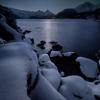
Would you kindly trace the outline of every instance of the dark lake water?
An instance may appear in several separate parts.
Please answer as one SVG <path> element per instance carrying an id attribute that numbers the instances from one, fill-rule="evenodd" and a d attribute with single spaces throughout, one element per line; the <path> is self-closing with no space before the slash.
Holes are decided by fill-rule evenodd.
<path id="1" fill-rule="evenodd" d="M 26 30 L 26 29 L 31 31 L 31 33 L 26 36 L 28 37 L 32 37 L 34 38 L 36 43 L 37 43 L 42 40 L 49 41 L 56 41 L 63 45 L 65 51 L 75 51 L 82 55 L 82 56 L 86 56 L 88 57 L 94 55 L 94 53 L 100 49 L 100 23 L 99 21 L 89 20 L 78 20 L 62 19 L 18 19 L 17 21 L 18 25 L 23 29 L 21 30 Z"/>

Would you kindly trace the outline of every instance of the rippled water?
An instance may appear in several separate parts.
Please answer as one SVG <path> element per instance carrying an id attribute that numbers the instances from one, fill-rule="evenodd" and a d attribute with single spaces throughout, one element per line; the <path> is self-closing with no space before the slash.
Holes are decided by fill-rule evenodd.
<path id="1" fill-rule="evenodd" d="M 17 22 L 20 27 L 24 30 L 29 30 L 33 31 L 31 33 L 26 36 L 28 37 L 32 37 L 34 38 L 36 43 L 37 43 L 42 40 L 49 41 L 56 41 L 60 43 L 64 46 L 64 50 L 69 51 L 74 51 L 78 52 L 83 56 L 90 56 L 94 54 L 94 53 L 100 49 L 100 22 L 95 21 L 91 20 L 77 20 L 61 19 L 18 19 Z"/>

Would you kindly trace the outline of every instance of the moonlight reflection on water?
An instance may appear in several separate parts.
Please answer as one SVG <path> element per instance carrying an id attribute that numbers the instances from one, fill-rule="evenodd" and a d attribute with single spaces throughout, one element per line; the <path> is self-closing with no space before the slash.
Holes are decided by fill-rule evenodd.
<path id="1" fill-rule="evenodd" d="M 77 52 L 83 56 L 90 56 L 96 52 L 100 49 L 100 23 L 99 21 L 91 20 L 86 20 L 76 19 L 78 20 L 70 19 L 19 19 L 17 20 L 18 26 L 19 26 L 23 29 L 21 30 L 26 30 L 26 29 L 31 31 L 31 33 L 26 36 L 29 37 L 33 37 L 35 41 L 35 43 L 39 43 L 41 40 L 45 40 L 46 42 L 53 41 L 59 42 L 60 44 L 64 46 L 64 50 L 67 51 L 73 51 Z"/>

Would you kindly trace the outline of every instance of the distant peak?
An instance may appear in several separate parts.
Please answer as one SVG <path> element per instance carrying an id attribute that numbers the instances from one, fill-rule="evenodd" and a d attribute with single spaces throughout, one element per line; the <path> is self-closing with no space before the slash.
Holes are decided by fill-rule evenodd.
<path id="1" fill-rule="evenodd" d="M 51 10 L 46 10 L 45 13 L 46 14 L 54 15 L 53 12 L 49 11 Z"/>

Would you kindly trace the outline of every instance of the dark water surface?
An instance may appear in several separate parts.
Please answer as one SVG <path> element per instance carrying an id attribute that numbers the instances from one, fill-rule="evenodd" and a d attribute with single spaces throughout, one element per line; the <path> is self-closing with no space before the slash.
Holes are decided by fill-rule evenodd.
<path id="1" fill-rule="evenodd" d="M 64 50 L 67 51 L 75 51 L 82 55 L 83 56 L 90 56 L 94 54 L 94 53 L 100 49 L 100 23 L 99 21 L 87 20 L 78 20 L 62 19 L 18 19 L 17 21 L 18 25 L 23 29 L 21 30 L 27 30 L 25 29 L 32 31 L 31 33 L 26 36 L 28 37 L 32 37 L 34 38 L 36 43 L 37 43 L 42 40 L 49 41 L 56 41 L 60 43 L 64 46 Z"/>

